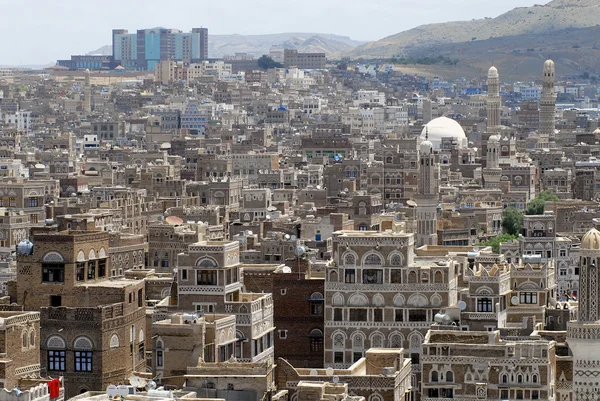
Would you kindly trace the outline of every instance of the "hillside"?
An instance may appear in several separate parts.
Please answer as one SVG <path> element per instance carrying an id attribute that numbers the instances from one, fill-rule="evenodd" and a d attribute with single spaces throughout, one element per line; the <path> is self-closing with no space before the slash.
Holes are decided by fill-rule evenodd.
<path id="1" fill-rule="evenodd" d="M 545 5 L 540 5 L 516 8 L 495 18 L 473 20 L 424 25 L 355 48 L 343 55 L 351 58 L 366 57 L 389 57 L 418 54 L 424 50 L 442 45 L 483 41 L 499 38 L 508 38 L 523 35 L 540 35 L 541 41 L 548 33 L 570 29 L 595 27 L 600 19 L 600 0 L 554 0 Z"/>
<path id="2" fill-rule="evenodd" d="M 269 53 L 272 48 L 295 48 L 302 52 L 324 52 L 328 54 L 346 52 L 365 42 L 352 40 L 348 37 L 329 34 L 305 33 L 284 33 L 280 34 L 260 35 L 209 35 L 209 57 L 221 57 L 225 55 L 230 55 L 241 52 L 248 53 L 258 56 Z"/>
<path id="3" fill-rule="evenodd" d="M 432 46 L 423 49 L 424 53 L 448 57 L 459 61 L 455 66 L 441 65 L 419 65 L 397 66 L 401 71 L 432 76 L 442 76 L 449 79 L 461 77 L 481 77 L 485 76 L 489 67 L 494 64 L 498 69 L 503 81 L 515 81 L 520 80 L 529 81 L 541 75 L 543 62 L 548 58 L 555 60 L 557 76 L 579 75 L 587 71 L 591 75 L 600 75 L 600 25 L 588 28 L 568 29 L 551 32 L 545 35 L 533 34 L 527 34 L 460 43 Z"/>

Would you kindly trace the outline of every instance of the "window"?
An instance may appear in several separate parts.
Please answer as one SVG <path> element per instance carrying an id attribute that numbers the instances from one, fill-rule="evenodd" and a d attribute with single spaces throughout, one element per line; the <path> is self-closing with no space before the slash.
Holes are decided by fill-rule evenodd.
<path id="1" fill-rule="evenodd" d="M 446 382 L 453 382 L 454 380 L 453 372 L 452 371 L 448 371 L 446 374 Z"/>
<path id="2" fill-rule="evenodd" d="M 92 351 L 75 351 L 75 371 L 92 372 Z"/>
<path id="3" fill-rule="evenodd" d="M 48 350 L 48 369 L 51 371 L 65 371 L 66 351 L 62 350 Z"/>
<path id="4" fill-rule="evenodd" d="M 97 261 L 98 273 L 98 277 L 105 277 L 106 275 L 106 259 L 101 259 Z"/>
<path id="5" fill-rule="evenodd" d="M 16 198 L 14 197 L 9 197 L 9 207 L 16 207 Z"/>
<path id="6" fill-rule="evenodd" d="M 310 351 L 313 352 L 322 352 L 323 350 L 323 335 L 321 331 L 317 329 L 314 329 L 310 334 Z"/>
<path id="7" fill-rule="evenodd" d="M 531 394 L 531 399 L 535 400 L 539 399 L 539 391 L 537 390 L 533 390 Z"/>
<path id="8" fill-rule="evenodd" d="M 42 281 L 45 282 L 60 282 L 60 283 L 64 282 L 64 270 L 65 266 L 64 263 L 42 263 Z"/>
<path id="9" fill-rule="evenodd" d="M 395 283 L 400 284 L 402 283 L 402 270 L 400 269 L 392 269 L 391 272 L 390 277 L 391 283 Z"/>
<path id="10" fill-rule="evenodd" d="M 197 273 L 197 285 L 211 285 L 215 286 L 218 285 L 218 272 L 215 270 L 198 270 Z"/>
<path id="11" fill-rule="evenodd" d="M 437 382 L 439 381 L 438 376 L 438 372 L 436 371 L 432 371 L 431 374 L 431 382 Z"/>
<path id="12" fill-rule="evenodd" d="M 409 321 L 414 322 L 423 322 L 427 321 L 427 311 L 422 309 L 409 309 Z"/>
<path id="13" fill-rule="evenodd" d="M 38 205 L 38 198 L 34 197 L 30 197 L 29 200 L 28 205 L 29 203 L 29 207 L 37 207 Z"/>
<path id="14" fill-rule="evenodd" d="M 279 338 L 282 339 L 287 339 L 287 330 L 279 330 Z"/>
<path id="15" fill-rule="evenodd" d="M 93 261 L 88 261 L 88 274 L 87 276 L 88 280 L 92 280 L 95 279 L 96 269 L 96 261 L 95 261 L 91 260 Z"/>
<path id="16" fill-rule="evenodd" d="M 395 320 L 396 322 L 400 322 L 404 321 L 403 317 L 404 313 L 403 314 L 403 309 L 395 309 Z"/>
<path id="17" fill-rule="evenodd" d="M 354 308 L 350 309 L 350 321 L 367 321 L 367 309 L 363 309 Z"/>
<path id="18" fill-rule="evenodd" d="M 480 312 L 492 312 L 493 310 L 492 304 L 492 300 L 489 298 L 478 298 L 477 301 L 477 311 Z"/>
<path id="19" fill-rule="evenodd" d="M 383 320 L 383 309 L 374 309 L 373 312 L 373 321 L 378 322 L 382 322 Z"/>
<path id="20" fill-rule="evenodd" d="M 500 395 L 501 393 L 501 397 L 499 397 L 503 400 L 508 400 L 509 398 L 509 391 L 507 390 L 501 390 Z"/>
<path id="21" fill-rule="evenodd" d="M 343 309 L 339 308 L 336 308 L 333 310 L 334 314 L 333 320 L 336 321 L 343 321 Z"/>
<path id="22" fill-rule="evenodd" d="M 85 263 L 83 262 L 78 262 L 76 265 L 76 280 L 79 281 L 84 281 L 85 279 Z"/>
<path id="23" fill-rule="evenodd" d="M 339 364 L 343 364 L 344 362 L 344 352 L 341 352 L 337 351 L 339 352 L 334 352 L 334 363 Z"/>
<path id="24" fill-rule="evenodd" d="M 188 278 L 188 273 L 187 269 L 183 269 L 182 271 L 181 269 L 181 279 L 183 280 L 187 280 Z"/>
<path id="25" fill-rule="evenodd" d="M 354 269 L 345 269 L 345 283 L 355 283 L 356 281 L 356 270 Z"/>
<path id="26" fill-rule="evenodd" d="M 539 295 L 535 292 L 521 292 L 520 295 L 520 303 L 523 304 L 538 304 L 537 295 Z"/>
<path id="27" fill-rule="evenodd" d="M 363 357 L 363 352 L 361 351 L 355 351 L 357 352 L 353 352 L 353 362 L 357 362 L 359 360 Z"/>
<path id="28" fill-rule="evenodd" d="M 383 282 L 383 270 L 379 269 L 364 269 L 363 272 L 363 284 L 382 284 Z"/>

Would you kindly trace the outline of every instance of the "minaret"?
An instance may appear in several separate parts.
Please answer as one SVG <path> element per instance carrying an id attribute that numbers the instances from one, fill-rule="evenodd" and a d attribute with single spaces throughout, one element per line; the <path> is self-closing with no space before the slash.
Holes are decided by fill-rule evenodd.
<path id="1" fill-rule="evenodd" d="M 88 114 L 90 114 L 92 110 L 91 107 L 91 86 L 90 73 L 89 69 L 86 69 L 85 74 L 85 78 L 84 99 L 84 112 Z"/>
<path id="2" fill-rule="evenodd" d="M 500 135 L 493 135 L 488 138 L 486 149 L 486 166 L 483 170 L 484 186 L 487 189 L 495 189 L 500 187 L 500 181 L 502 173 L 502 169 L 499 166 L 500 140 Z"/>
<path id="3" fill-rule="evenodd" d="M 487 113 L 487 132 L 489 135 L 500 134 L 501 118 L 501 100 L 499 88 L 499 76 L 497 68 L 493 66 L 489 69 L 487 78 L 488 92 L 486 101 Z"/>
<path id="4" fill-rule="evenodd" d="M 539 114 L 539 131 L 538 131 L 542 148 L 547 143 L 549 147 L 555 147 L 555 120 L 556 94 L 554 89 L 555 79 L 555 66 L 553 60 L 548 60 L 544 63 L 543 76 L 543 85 L 540 99 Z"/>
<path id="5" fill-rule="evenodd" d="M 566 339 L 573 354 L 573 401 L 595 401 L 600 400 L 600 389 L 598 385 L 598 378 L 600 374 L 600 231 L 593 228 L 582 237 L 580 252 L 580 263 L 578 320 L 568 322 Z"/>
<path id="6" fill-rule="evenodd" d="M 436 179 L 436 169 L 435 156 L 433 150 L 433 144 L 428 139 L 428 133 L 427 130 L 425 140 L 421 143 L 419 151 L 419 163 L 418 190 L 415 199 L 417 206 L 416 210 L 417 214 L 417 246 L 430 245 L 437 245 L 437 221 L 438 189 Z"/>

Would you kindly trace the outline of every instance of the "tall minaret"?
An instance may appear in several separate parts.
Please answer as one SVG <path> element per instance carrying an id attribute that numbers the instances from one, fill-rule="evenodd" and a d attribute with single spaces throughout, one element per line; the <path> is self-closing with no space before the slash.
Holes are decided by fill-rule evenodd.
<path id="1" fill-rule="evenodd" d="M 500 135 L 493 135 L 488 138 L 486 149 L 486 166 L 483 170 L 484 186 L 487 189 L 495 189 L 500 187 L 500 183 L 502 172 L 502 170 L 499 166 L 500 140 Z"/>
<path id="2" fill-rule="evenodd" d="M 89 69 L 86 69 L 85 74 L 85 78 L 84 99 L 84 112 L 88 114 L 90 114 L 92 110 L 91 107 L 91 84 L 90 73 Z"/>
<path id="3" fill-rule="evenodd" d="M 600 401 L 600 390 L 598 386 L 598 378 L 600 374 L 600 231 L 593 228 L 582 237 L 580 249 L 580 264 L 578 317 L 576 321 L 569 321 L 567 327 L 567 342 L 573 354 L 573 401 Z"/>
<path id="4" fill-rule="evenodd" d="M 540 99 L 539 114 L 539 136 L 543 147 L 546 142 L 548 147 L 555 147 L 555 121 L 556 95 L 554 87 L 555 81 L 555 66 L 553 60 L 548 60 L 544 63 L 543 76 L 543 85 Z"/>
<path id="5" fill-rule="evenodd" d="M 425 140 L 421 143 L 419 151 L 419 163 L 418 190 L 415 199 L 417 206 L 416 210 L 417 214 L 417 246 L 430 245 L 437 245 L 437 220 L 438 192 L 436 177 L 436 171 L 437 167 L 433 150 L 433 144 L 428 139 L 427 130 Z"/>
<path id="6" fill-rule="evenodd" d="M 500 134 L 501 118 L 501 100 L 499 88 L 499 76 L 497 68 L 493 66 L 489 69 L 487 78 L 488 92 L 486 101 L 487 111 L 487 132 L 489 135 Z"/>

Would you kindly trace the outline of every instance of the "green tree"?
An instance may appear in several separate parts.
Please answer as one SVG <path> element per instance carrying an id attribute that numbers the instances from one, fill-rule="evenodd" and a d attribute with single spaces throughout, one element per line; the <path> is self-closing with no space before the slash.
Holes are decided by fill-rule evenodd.
<path id="1" fill-rule="evenodd" d="M 517 209 L 512 207 L 504 209 L 504 214 L 502 222 L 502 226 L 505 232 L 510 235 L 514 236 L 518 236 L 522 232 L 523 226 L 523 216 L 521 212 Z"/>
<path id="2" fill-rule="evenodd" d="M 545 206 L 546 202 L 559 200 L 559 198 L 550 191 L 542 191 L 528 204 L 525 213 L 527 215 L 539 215 L 543 214 L 545 210 Z"/>
<path id="3" fill-rule="evenodd" d="M 257 60 L 258 62 L 258 66 L 263 69 L 267 70 L 273 68 L 283 68 L 283 64 L 274 61 L 271 57 L 267 55 L 263 55 Z"/>
<path id="4" fill-rule="evenodd" d="M 500 244 L 503 243 L 511 241 L 517 239 L 517 236 L 509 234 L 502 234 L 482 243 L 481 245 L 486 246 L 491 246 L 493 250 L 494 253 L 499 253 L 500 251 Z"/>

